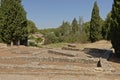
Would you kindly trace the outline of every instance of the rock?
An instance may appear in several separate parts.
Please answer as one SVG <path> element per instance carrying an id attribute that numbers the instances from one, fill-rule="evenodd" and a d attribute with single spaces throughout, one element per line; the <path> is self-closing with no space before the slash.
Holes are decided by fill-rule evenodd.
<path id="1" fill-rule="evenodd" d="M 95 72 L 103 72 L 104 70 L 105 69 L 98 67 L 100 68 L 94 68 Z"/>

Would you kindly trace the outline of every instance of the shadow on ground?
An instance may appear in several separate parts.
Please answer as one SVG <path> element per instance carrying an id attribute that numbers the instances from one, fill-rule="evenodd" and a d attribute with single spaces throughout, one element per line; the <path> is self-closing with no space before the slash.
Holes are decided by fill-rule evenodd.
<path id="1" fill-rule="evenodd" d="M 120 58 L 118 58 L 114 53 L 110 54 L 112 55 L 109 60 L 109 61 L 117 63 L 120 63 Z"/>
<path id="2" fill-rule="evenodd" d="M 116 57 L 117 56 L 113 53 L 110 53 L 111 50 L 102 49 L 94 48 L 86 48 L 82 51 L 84 51 L 84 53 L 88 54 L 89 59 L 90 58 L 94 57 L 95 58 L 100 58 L 100 57 L 108 60 L 109 61 L 117 63 L 120 63 L 120 58 Z"/>
<path id="3" fill-rule="evenodd" d="M 106 58 L 106 57 L 104 53 L 108 50 L 103 49 L 93 48 L 85 48 L 83 51 L 87 54 L 91 56 L 92 57 L 96 58 L 103 57 L 101 58 Z"/>

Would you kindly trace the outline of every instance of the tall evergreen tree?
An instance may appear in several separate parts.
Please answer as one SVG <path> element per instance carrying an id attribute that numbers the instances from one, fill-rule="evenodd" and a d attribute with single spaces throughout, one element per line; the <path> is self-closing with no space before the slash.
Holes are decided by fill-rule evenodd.
<path id="1" fill-rule="evenodd" d="M 72 33 L 74 34 L 79 31 L 79 26 L 75 17 L 72 22 L 72 26 L 71 24 L 72 28 Z"/>
<path id="2" fill-rule="evenodd" d="M 110 40 L 110 30 L 111 18 L 111 12 L 109 12 L 106 19 L 105 18 L 104 26 L 102 28 L 102 33 L 103 39 Z"/>
<path id="3" fill-rule="evenodd" d="M 111 17 L 111 26 L 110 30 L 111 40 L 112 45 L 115 50 L 116 55 L 119 57 L 120 57 L 120 0 L 114 0 L 114 2 L 112 7 L 112 11 L 111 14 L 112 12 Z"/>
<path id="4" fill-rule="evenodd" d="M 100 22 L 99 9 L 97 5 L 97 2 L 95 0 L 94 6 L 92 12 L 92 14 L 90 24 L 90 41 L 93 42 L 94 42 L 100 39 L 101 37 L 101 29 Z"/>
<path id="5" fill-rule="evenodd" d="M 28 37 L 27 28 L 27 24 L 26 13 L 22 5 L 21 4 L 21 0 L 1 0 L 0 15 L 0 32 L 1 38 L 3 41 L 4 42 L 8 44 L 12 43 L 16 45 L 20 44 L 18 43 L 25 44 L 27 41 L 27 35 Z"/>

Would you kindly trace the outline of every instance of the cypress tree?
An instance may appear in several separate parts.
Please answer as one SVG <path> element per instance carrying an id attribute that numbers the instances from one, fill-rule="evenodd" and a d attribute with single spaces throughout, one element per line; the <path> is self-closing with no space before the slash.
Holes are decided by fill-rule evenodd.
<path id="1" fill-rule="evenodd" d="M 119 57 L 120 57 L 120 0 L 114 0 L 114 3 L 113 4 L 111 14 L 112 12 L 111 17 L 111 24 L 110 33 L 111 41 L 112 45 L 115 50 L 116 55 Z"/>
<path id="2" fill-rule="evenodd" d="M 102 28 L 102 33 L 103 39 L 110 40 L 110 30 L 111 18 L 111 13 L 112 12 L 108 13 L 107 17 L 104 23 L 104 26 Z"/>
<path id="3" fill-rule="evenodd" d="M 27 42 L 27 35 L 28 37 L 27 28 L 27 24 L 26 13 L 22 5 L 21 4 L 21 0 L 3 0 L 1 1 L 0 14 L 0 32 L 1 38 L 3 41 L 4 42 L 8 44 L 12 43 L 16 45 L 20 44 L 19 43 L 23 44 Z"/>
<path id="4" fill-rule="evenodd" d="M 92 14 L 90 24 L 90 37 L 89 37 L 91 42 L 94 42 L 100 39 L 101 39 L 101 29 L 100 22 L 99 9 L 97 5 L 97 2 L 95 0 L 94 6 L 92 12 Z"/>
<path id="5" fill-rule="evenodd" d="M 71 24 L 72 28 L 72 33 L 74 34 L 79 31 L 79 26 L 75 17 L 72 22 L 72 26 Z"/>

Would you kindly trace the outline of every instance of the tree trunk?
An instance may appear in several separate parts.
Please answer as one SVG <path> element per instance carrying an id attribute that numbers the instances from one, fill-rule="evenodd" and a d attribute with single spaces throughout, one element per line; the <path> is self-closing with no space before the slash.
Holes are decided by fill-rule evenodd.
<path id="1" fill-rule="evenodd" d="M 13 41 L 11 41 L 11 46 L 13 46 Z"/>
<path id="2" fill-rule="evenodd" d="M 20 40 L 17 41 L 17 46 L 21 45 L 20 44 Z"/>

